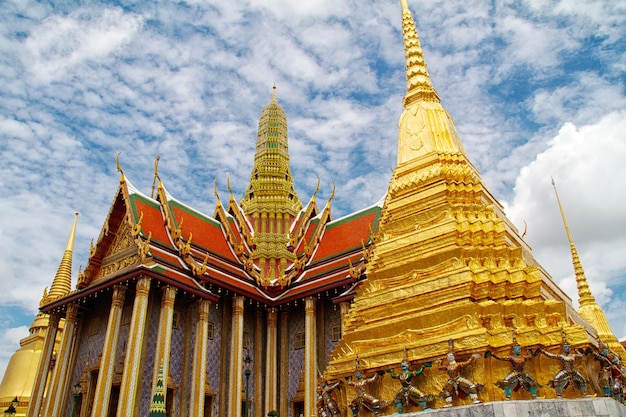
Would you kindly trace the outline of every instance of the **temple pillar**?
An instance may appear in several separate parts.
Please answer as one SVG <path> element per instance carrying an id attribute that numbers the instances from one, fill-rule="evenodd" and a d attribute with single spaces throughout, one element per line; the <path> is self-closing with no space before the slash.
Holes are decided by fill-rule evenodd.
<path id="1" fill-rule="evenodd" d="M 316 382 L 317 362 L 316 348 L 317 344 L 316 339 L 316 299 L 312 297 L 305 298 L 305 346 L 304 381 L 304 409 L 305 413 L 304 417 L 313 417 L 316 415 L 315 406 Z"/>
<path id="2" fill-rule="evenodd" d="M 127 286 L 119 285 L 114 286 L 111 305 L 100 363 L 100 367 L 96 384 L 91 417 L 108 417 L 108 411 L 111 391 L 112 381 L 114 375 L 116 359 L 116 352 L 118 341 L 126 290 Z"/>
<path id="3" fill-rule="evenodd" d="M 193 356 L 192 375 L 192 379 L 189 416 L 203 416 L 204 414 L 207 354 L 208 348 L 208 326 L 209 312 L 211 301 L 202 299 L 197 302 L 197 319 L 195 325 L 196 330 Z"/>
<path id="4" fill-rule="evenodd" d="M 243 346 L 244 318 L 244 297 L 240 296 L 233 296 L 232 315 L 231 338 L 230 363 L 230 373 L 229 390 L 228 394 L 230 398 L 229 410 L 228 415 L 232 417 L 241 417 L 243 368 Z"/>
<path id="5" fill-rule="evenodd" d="M 262 400 L 263 396 L 263 369 L 262 365 L 263 341 L 263 311 L 259 308 L 257 308 L 256 313 L 255 335 L 254 358 L 254 365 L 253 369 L 254 381 L 254 408 L 255 412 L 250 414 L 257 416 L 263 416 L 263 407 L 264 405 Z"/>
<path id="6" fill-rule="evenodd" d="M 70 377 L 75 364 L 72 362 L 74 346 L 74 342 L 76 337 L 77 323 L 77 319 L 79 308 L 77 304 L 71 303 L 67 307 L 63 334 L 51 382 L 48 389 L 47 396 L 46 416 L 57 417 L 64 414 L 64 407 L 67 401 L 70 388 Z"/>
<path id="7" fill-rule="evenodd" d="M 346 321 L 350 306 L 350 302 L 346 301 L 344 301 L 339 303 L 340 308 L 341 324 L 341 334 L 343 335 L 345 331 L 346 323 Z"/>
<path id="8" fill-rule="evenodd" d="M 184 337 L 182 357 L 182 362 L 181 381 L 179 393 L 179 398 L 183 399 L 190 398 L 191 394 L 191 385 L 193 381 L 192 375 L 195 344 L 195 335 L 196 330 L 194 326 L 197 320 L 197 312 L 193 305 L 189 305 L 185 307 L 183 330 L 184 332 Z M 186 417 L 190 416 L 190 407 L 185 407 L 182 401 L 179 410 L 179 417 Z"/>
<path id="9" fill-rule="evenodd" d="M 289 362 L 289 313 L 286 309 L 281 311 L 280 316 L 280 350 L 281 354 L 280 359 L 280 369 L 288 370 Z M 286 371 L 281 374 L 280 387 L 280 410 L 283 415 L 287 415 L 289 408 L 289 399 L 287 394 L 289 383 L 289 372 Z"/>
<path id="10" fill-rule="evenodd" d="M 116 417 L 132 417 L 138 415 L 138 396 L 137 392 L 140 380 L 141 380 L 140 369 L 142 362 L 143 339 L 145 335 L 146 321 L 151 282 L 151 278 L 142 275 L 137 281 L 128 338 L 118 405 Z"/>
<path id="11" fill-rule="evenodd" d="M 156 387 L 159 375 L 160 366 L 162 365 L 164 370 L 163 379 L 163 383 L 165 387 L 165 392 L 167 392 L 167 376 L 169 372 L 169 363 L 171 347 L 171 340 L 174 309 L 174 305 L 177 289 L 168 285 L 162 289 L 159 324 L 155 350 L 155 356 L 153 370 L 152 393 L 151 398 L 153 397 Z"/>
<path id="12" fill-rule="evenodd" d="M 56 312 L 49 315 L 49 320 L 43 344 L 40 358 L 32 390 L 28 409 L 26 415 L 28 417 L 35 417 L 40 414 L 43 404 L 43 399 L 45 392 L 46 384 L 54 350 L 56 336 L 60 319 L 60 315 Z"/>
<path id="13" fill-rule="evenodd" d="M 277 406 L 277 311 L 274 307 L 267 310 L 267 330 L 266 353 L 266 372 L 265 385 L 266 389 L 265 398 L 265 411 L 263 415 L 267 415 L 268 411 L 276 410 Z"/>

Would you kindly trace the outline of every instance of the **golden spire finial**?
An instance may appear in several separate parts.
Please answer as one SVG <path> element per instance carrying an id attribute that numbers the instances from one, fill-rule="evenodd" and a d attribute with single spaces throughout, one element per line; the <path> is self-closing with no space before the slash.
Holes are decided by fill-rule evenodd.
<path id="1" fill-rule="evenodd" d="M 155 159 L 154 164 L 154 174 L 152 186 L 152 190 L 151 197 L 154 198 L 155 186 L 158 180 L 160 184 L 160 180 L 161 182 L 158 172 L 158 165 L 160 158 L 160 153 L 158 153 Z"/>
<path id="2" fill-rule="evenodd" d="M 76 212 L 73 224 L 64 253 L 56 274 L 49 291 L 42 300 L 42 304 L 46 304 L 68 294 L 71 290 L 71 280 L 72 258 L 76 229 L 77 221 L 79 213 Z"/>
<path id="3" fill-rule="evenodd" d="M 333 181 L 332 180 L 333 185 L 333 189 L 331 195 L 329 199 L 329 204 L 330 202 L 330 201 L 334 199 L 335 195 L 336 187 L 336 183 Z"/>
<path id="4" fill-rule="evenodd" d="M 316 188 L 313 194 L 314 199 L 315 197 L 319 191 L 321 182 L 320 176 L 318 174 L 318 180 Z"/>
<path id="5" fill-rule="evenodd" d="M 230 183 L 231 174 L 229 173 L 227 177 L 227 188 L 230 194 L 234 193 L 232 191 L 232 189 Z"/>
<path id="6" fill-rule="evenodd" d="M 406 63 L 406 68 L 407 90 L 404 99 L 404 103 L 405 107 L 416 100 L 440 102 L 440 98 L 432 86 L 430 78 L 423 55 L 423 53 L 413 18 L 408 6 L 407 0 L 401 0 L 402 8 L 402 25 Z"/>
<path id="7" fill-rule="evenodd" d="M 581 307 L 587 304 L 596 304 L 595 299 L 591 293 L 587 281 L 577 250 L 574 244 L 573 240 L 560 200 L 554 179 L 550 178 L 552 183 L 561 215 L 567 235 L 569 241 L 570 247 L 577 285 L 579 297 L 579 303 Z"/>
<path id="8" fill-rule="evenodd" d="M 125 182 L 125 178 L 124 173 L 119 162 L 119 156 L 121 155 L 121 151 L 119 151 L 116 155 L 115 159 L 116 161 L 116 165 L 117 171 L 121 173 L 120 183 L 124 183 Z"/>
<path id="9" fill-rule="evenodd" d="M 277 102 L 277 87 L 275 83 L 274 82 L 272 89 L 273 87 L 272 97 L 271 95 L 271 100 L 273 103 Z"/>
<path id="10" fill-rule="evenodd" d="M 214 194 L 219 201 L 219 195 L 218 193 L 216 183 L 217 185 L 217 178 L 215 178 L 214 181 Z"/>

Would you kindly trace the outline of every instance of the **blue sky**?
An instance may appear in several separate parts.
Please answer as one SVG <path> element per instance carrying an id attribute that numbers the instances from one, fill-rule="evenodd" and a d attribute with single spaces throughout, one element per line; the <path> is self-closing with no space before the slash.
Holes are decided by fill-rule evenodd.
<path id="1" fill-rule="evenodd" d="M 273 83 L 288 117 L 291 165 L 300 199 L 307 201 L 321 177 L 320 199 L 329 198 L 334 180 L 337 184 L 332 214 L 336 217 L 373 204 L 384 195 L 396 158 L 397 126 L 405 85 L 400 0 L 258 0 L 166 2 L 40 2 L 3 1 L 0 22 L 0 275 L 5 291 L 0 303 L 0 375 L 34 317 L 45 286 L 50 285 L 63 253 L 75 212 L 80 212 L 74 258 L 74 280 L 79 265 L 86 265 L 90 239 L 97 238 L 119 182 L 114 156 L 121 151 L 120 162 L 129 180 L 143 192 L 150 195 L 154 158 L 160 153 L 159 173 L 168 191 L 178 199 L 210 215 L 214 210 L 213 179 L 224 199 L 228 174 L 235 194 L 241 198 L 250 176 L 259 114 L 270 99 Z M 626 155 L 625 45 L 626 1 L 525 0 L 521 1 L 409 0 L 434 86 L 455 122 L 466 150 L 493 194 L 504 204 L 509 217 L 526 235 L 537 259 L 578 305 L 569 247 L 549 179 L 555 179 L 593 294 L 602 305 L 617 336 L 626 340 L 626 325 L 621 317 L 626 306 L 626 185 L 622 171 Z"/>

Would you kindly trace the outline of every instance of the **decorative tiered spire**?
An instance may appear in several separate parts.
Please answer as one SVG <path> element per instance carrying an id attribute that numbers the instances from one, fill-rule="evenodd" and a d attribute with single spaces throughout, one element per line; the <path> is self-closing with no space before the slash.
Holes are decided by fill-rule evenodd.
<path id="1" fill-rule="evenodd" d="M 49 292 L 46 295 L 45 293 L 41 303 L 46 304 L 68 294 L 71 290 L 71 279 L 72 259 L 77 220 L 79 213 L 75 213 L 75 217 L 69 238 L 66 247 L 65 251 L 54 279 Z"/>
<path id="2" fill-rule="evenodd" d="M 159 369 L 159 373 L 150 406 L 149 413 L 148 417 L 164 417 L 167 415 L 166 406 L 166 398 L 164 386 L 164 372 L 163 363 L 161 363 Z"/>
<path id="3" fill-rule="evenodd" d="M 276 86 L 274 85 L 270 103 L 261 112 L 258 128 L 255 158 L 250 183 L 241 204 L 246 214 L 270 210 L 281 212 L 290 212 L 297 213 L 302 206 L 295 191 L 289 164 L 287 120 L 283 109 L 277 102 Z"/>
<path id="4" fill-rule="evenodd" d="M 569 242 L 577 285 L 579 297 L 579 303 L 580 307 L 597 303 L 592 294 L 588 285 L 586 277 L 575 245 L 564 213 L 554 179 L 552 179 L 552 183 L 561 215 Z"/>
<path id="5" fill-rule="evenodd" d="M 626 359 L 626 352 L 615 336 L 602 309 L 597 303 L 591 292 L 575 245 L 567 222 L 554 180 L 552 178 L 552 183 L 561 215 L 567 235 L 569 241 L 579 298 L 578 297 L 579 305 L 578 314 L 596 329 L 598 337 L 623 358 Z"/>
<path id="6" fill-rule="evenodd" d="M 403 102 L 405 108 L 399 123 L 398 165 L 405 163 L 432 152 L 450 154 L 465 153 L 463 146 L 458 136 L 453 120 L 441 104 L 440 99 L 431 82 L 413 18 L 408 6 L 407 0 L 402 0 L 402 25 L 406 63 L 406 71 L 407 89 Z"/>
<path id="7" fill-rule="evenodd" d="M 285 285 L 284 273 L 286 268 L 294 261 L 294 255 L 288 249 L 290 225 L 302 207 L 296 193 L 289 164 L 287 124 L 285 112 L 277 102 L 276 88 L 274 84 L 271 101 L 263 110 L 259 119 L 255 158 L 249 186 L 240 204 L 253 227 L 256 244 L 252 257 L 257 270 L 257 282 L 263 286 Z"/>
<path id="8" fill-rule="evenodd" d="M 405 106 L 418 99 L 428 101 L 441 101 L 439 97 L 432 85 L 425 61 L 413 18 L 408 6 L 407 0 L 402 0 L 402 25 L 406 63 L 407 91 L 405 95 L 404 102 Z"/>

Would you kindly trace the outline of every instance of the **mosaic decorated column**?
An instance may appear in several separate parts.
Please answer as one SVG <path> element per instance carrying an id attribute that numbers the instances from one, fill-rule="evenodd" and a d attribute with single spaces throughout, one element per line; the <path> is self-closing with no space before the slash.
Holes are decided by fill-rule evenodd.
<path id="1" fill-rule="evenodd" d="M 42 348 L 41 356 L 39 362 L 27 413 L 26 417 L 35 417 L 40 414 L 43 404 L 43 397 L 45 392 L 47 379 L 50 366 L 54 350 L 55 341 L 59 323 L 60 317 L 58 313 L 53 313 L 49 315 L 49 320 Z"/>
<path id="2" fill-rule="evenodd" d="M 265 385 L 266 389 L 265 402 L 265 411 L 263 415 L 267 415 L 268 412 L 277 408 L 277 311 L 274 307 L 267 310 L 267 329 L 266 362 L 266 378 Z"/>
<path id="3" fill-rule="evenodd" d="M 204 415 L 205 392 L 206 374 L 206 365 L 208 346 L 208 328 L 209 310 L 211 304 L 209 300 L 199 300 L 197 304 L 197 316 L 193 357 L 191 394 L 189 416 L 200 416 Z"/>
<path id="4" fill-rule="evenodd" d="M 286 371 L 281 374 L 280 387 L 280 410 L 285 416 L 289 409 L 289 399 L 287 394 L 289 383 L 288 371 L 289 363 L 289 314 L 288 310 L 282 310 L 280 316 L 280 350 L 281 354 L 280 359 L 280 368 Z"/>
<path id="5" fill-rule="evenodd" d="M 67 306 L 63 335 L 57 356 L 56 364 L 47 394 L 48 400 L 45 416 L 58 417 L 64 414 L 64 410 L 70 389 L 70 377 L 75 364 L 72 363 L 74 343 L 77 327 L 78 305 L 72 303 Z"/>
<path id="6" fill-rule="evenodd" d="M 132 417 L 138 415 L 138 397 L 137 392 L 141 378 L 140 371 L 143 342 L 145 331 L 150 288 L 151 284 L 151 278 L 142 276 L 137 281 L 128 338 L 118 405 L 116 417 Z"/>
<path id="7" fill-rule="evenodd" d="M 243 368 L 243 357 L 244 307 L 244 297 L 240 296 L 233 296 L 232 312 L 230 369 L 229 392 L 225 394 L 230 396 L 228 415 L 232 417 L 241 417 Z"/>
<path id="8" fill-rule="evenodd" d="M 312 417 L 316 415 L 315 408 L 316 378 L 317 367 L 316 352 L 316 300 L 313 296 L 305 299 L 305 352 L 304 375 L 304 385 L 305 390 L 304 399 L 304 405 L 305 417 Z"/>
<path id="9" fill-rule="evenodd" d="M 262 347 L 263 339 L 263 310 L 257 307 L 256 313 L 255 337 L 253 370 L 254 380 L 254 412 L 250 415 L 259 416 L 263 416 L 263 401 L 260 400 L 263 398 L 263 369 L 262 365 L 263 345 Z"/>
<path id="10" fill-rule="evenodd" d="M 108 417 L 108 411 L 110 399 L 112 380 L 114 375 L 116 359 L 116 353 L 122 316 L 122 312 L 127 288 L 123 285 L 116 285 L 113 290 L 112 300 L 102 353 L 101 352 L 100 367 L 95 390 L 91 417 Z"/>
<path id="11" fill-rule="evenodd" d="M 344 301 L 339 304 L 340 306 L 341 326 L 341 333 L 343 336 L 345 329 L 346 324 L 345 321 L 346 321 L 350 306 L 350 302 Z"/>
<path id="12" fill-rule="evenodd" d="M 174 304 L 177 291 L 176 287 L 165 286 L 162 290 L 160 314 L 158 332 L 155 349 L 155 356 L 153 372 L 152 390 L 152 394 L 154 394 L 159 376 L 160 366 L 163 366 L 164 373 L 162 376 L 165 387 L 167 386 L 167 376 L 169 372 L 169 365 L 171 346 L 171 340 L 174 308 Z"/>

